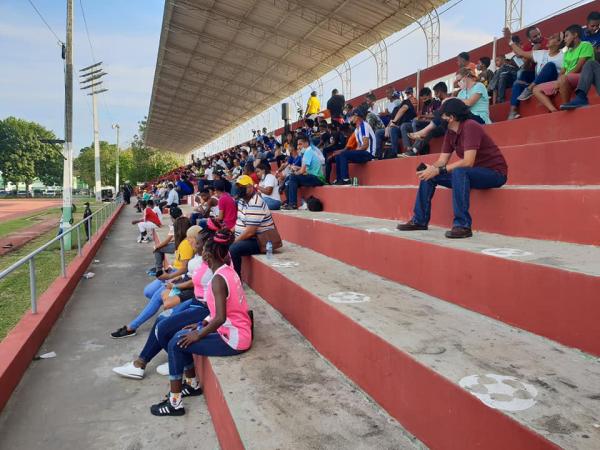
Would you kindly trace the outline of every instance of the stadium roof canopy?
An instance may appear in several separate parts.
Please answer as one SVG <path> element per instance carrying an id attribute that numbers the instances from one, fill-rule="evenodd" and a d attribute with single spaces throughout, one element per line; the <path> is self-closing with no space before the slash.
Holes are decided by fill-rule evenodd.
<path id="1" fill-rule="evenodd" d="M 403 29 L 447 0 L 166 0 L 163 22 L 146 134 L 146 145 L 182 153 L 187 153 L 213 140 L 334 69 L 345 61 L 392 34 Z"/>

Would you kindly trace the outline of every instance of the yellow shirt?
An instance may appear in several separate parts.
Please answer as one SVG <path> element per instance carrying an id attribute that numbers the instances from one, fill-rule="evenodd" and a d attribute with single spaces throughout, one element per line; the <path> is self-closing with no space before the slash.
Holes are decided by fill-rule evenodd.
<path id="1" fill-rule="evenodd" d="M 309 115 L 318 114 L 321 110 L 319 98 L 315 96 L 311 96 L 308 101 L 306 114 Z"/>
<path id="2" fill-rule="evenodd" d="M 194 254 L 194 250 L 192 246 L 188 240 L 184 239 L 179 245 L 175 253 L 175 258 L 173 266 L 176 270 L 181 270 L 184 266 L 183 261 L 188 260 L 192 258 Z"/>

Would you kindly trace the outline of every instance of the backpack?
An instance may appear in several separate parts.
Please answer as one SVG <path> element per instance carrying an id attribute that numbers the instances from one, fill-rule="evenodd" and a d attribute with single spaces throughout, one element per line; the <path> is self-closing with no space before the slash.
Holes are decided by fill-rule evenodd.
<path id="1" fill-rule="evenodd" d="M 323 203 L 317 198 L 313 196 L 311 196 L 305 200 L 308 208 L 308 210 L 315 212 L 323 211 Z"/>

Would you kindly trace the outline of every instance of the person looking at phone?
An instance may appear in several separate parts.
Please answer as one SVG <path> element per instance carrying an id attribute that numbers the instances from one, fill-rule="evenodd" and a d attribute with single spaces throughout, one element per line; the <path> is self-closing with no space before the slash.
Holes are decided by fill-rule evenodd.
<path id="1" fill-rule="evenodd" d="M 417 176 L 420 181 L 412 219 L 408 222 L 397 226 L 399 231 L 427 230 L 431 211 L 431 201 L 438 184 L 452 189 L 454 215 L 453 228 L 444 235 L 448 238 L 466 238 L 472 236 L 472 219 L 469 213 L 470 188 L 481 189 L 498 188 L 506 183 L 508 168 L 500 149 L 486 133 L 482 125 L 469 118 L 469 109 L 465 103 L 458 99 L 452 98 L 443 103 L 440 111 L 443 120 L 448 123 L 448 130 L 445 136 L 441 155 L 435 163 L 418 168 Z M 458 161 L 448 164 L 452 153 L 456 153 Z"/>

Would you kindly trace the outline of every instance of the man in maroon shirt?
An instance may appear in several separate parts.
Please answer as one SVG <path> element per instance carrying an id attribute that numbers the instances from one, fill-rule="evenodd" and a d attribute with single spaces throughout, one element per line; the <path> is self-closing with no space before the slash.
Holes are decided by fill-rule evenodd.
<path id="1" fill-rule="evenodd" d="M 416 172 L 420 182 L 412 219 L 407 223 L 398 225 L 398 229 L 402 231 L 426 230 L 430 219 L 431 201 L 438 184 L 453 189 L 453 199 L 454 219 L 452 229 L 444 234 L 448 238 L 466 238 L 472 236 L 471 226 L 472 220 L 469 211 L 470 189 L 485 189 L 502 187 L 507 181 L 507 164 L 500 150 L 484 130 L 483 126 L 473 120 L 468 119 L 469 109 L 461 100 L 452 97 L 443 104 L 440 111 L 443 119 L 448 122 L 448 130 L 445 136 L 442 151 L 437 161 L 432 165 L 427 165 L 426 169 Z M 453 151 L 459 157 L 458 161 L 448 164 Z"/>

